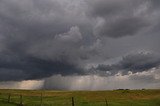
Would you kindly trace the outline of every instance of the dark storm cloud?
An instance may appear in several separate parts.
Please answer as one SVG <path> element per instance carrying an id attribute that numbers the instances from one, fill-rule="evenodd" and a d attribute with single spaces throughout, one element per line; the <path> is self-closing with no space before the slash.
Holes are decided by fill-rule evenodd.
<path id="1" fill-rule="evenodd" d="M 0 0 L 0 40 L 1 44 L 0 53 L 0 81 L 19 80 L 42 79 L 53 75 L 54 74 L 68 75 L 79 74 L 83 74 L 83 70 L 78 63 L 79 59 L 84 55 L 85 57 L 85 52 L 79 49 L 82 45 L 82 36 L 81 31 L 78 26 L 81 26 L 81 24 L 86 23 L 80 13 L 77 14 L 78 11 L 81 11 L 80 8 L 74 14 L 70 8 L 76 9 L 77 8 L 69 4 L 65 5 L 65 1 L 59 2 L 55 0 L 47 0 L 45 1 L 41 0 L 37 1 L 31 0 L 12 0 L 14 1 L 6 0 Z M 80 17 L 82 19 L 76 19 Z M 83 22 L 79 21 L 83 20 Z"/>
<path id="2" fill-rule="evenodd" d="M 117 38 L 125 36 L 130 36 L 134 35 L 140 30 L 146 27 L 147 26 L 147 22 L 146 21 L 141 19 L 142 18 L 134 17 L 130 17 L 126 18 L 122 18 L 122 19 L 120 18 L 115 21 L 116 22 L 109 23 L 105 23 L 102 28 L 99 29 L 99 34 L 105 36 L 111 37 L 113 38 Z"/>
<path id="3" fill-rule="evenodd" d="M 36 2 L 31 0 L 32 1 L 21 1 L 17 0 L 13 1 L 8 1 L 2 0 L 0 6 L 1 4 L 1 12 L 0 10 L 1 17 L 1 21 L 4 27 L 3 28 L 3 32 L 1 33 L 5 35 L 8 34 L 8 36 L 14 35 L 15 39 L 16 40 L 22 36 L 23 36 L 24 40 L 28 42 L 32 42 L 36 40 L 39 36 L 42 39 L 49 39 L 47 38 L 51 36 L 55 36 L 55 34 L 58 34 L 67 31 L 75 23 L 68 22 L 67 17 L 62 17 L 66 15 L 64 8 L 58 2 L 49 0 L 44 1 L 40 0 Z M 8 33 L 6 32 L 9 31 Z"/>
<path id="4" fill-rule="evenodd" d="M 129 70 L 130 71 L 133 73 L 146 71 L 159 66 L 160 64 L 160 57 L 154 54 L 150 53 L 142 53 L 144 52 L 136 54 L 131 54 L 123 57 L 120 61 L 114 64 L 109 65 L 101 64 L 96 67 L 96 70 L 108 72 L 108 74 L 113 75 L 118 74 L 116 73 L 120 72 L 124 75 L 128 74 Z"/>
<path id="5" fill-rule="evenodd" d="M 102 63 L 108 59 L 111 58 L 119 57 L 131 51 L 136 51 L 140 49 L 146 49 L 146 44 L 148 52 L 149 51 L 159 50 L 159 36 L 154 36 L 153 38 L 154 33 L 158 34 L 158 26 L 156 31 L 152 31 L 158 24 L 159 14 L 155 14 L 159 11 L 158 6 L 155 8 L 158 1 L 141 0 L 69 0 L 0 0 L 0 81 L 19 80 L 41 79 L 57 74 L 64 75 L 72 75 L 76 74 L 79 75 L 94 74 L 98 73 L 101 75 L 108 71 L 112 73 L 112 75 L 116 74 L 120 70 L 124 70 L 124 74 L 129 71 L 136 72 L 140 72 L 159 65 L 159 57 L 154 55 L 143 55 L 141 54 L 125 56 L 119 63 L 111 65 L 100 65 L 96 68 L 87 70 L 89 65 Z M 108 39 L 108 37 L 114 38 L 116 39 Z M 139 34 L 139 33 L 141 34 L 141 39 Z M 101 71 L 94 71 L 99 70 Z"/>
<path id="6" fill-rule="evenodd" d="M 158 0 L 151 0 L 151 2 L 153 6 L 151 7 L 155 8 L 159 8 L 160 4 L 160 1 Z"/>
<path id="7" fill-rule="evenodd" d="M 57 61 L 55 60 L 46 60 L 34 57 L 28 56 L 22 56 L 13 54 L 9 54 L 5 53 L 6 54 L 1 54 L 0 65 L 0 72 L 1 78 L 0 76 L 0 81 L 20 80 L 26 80 L 37 79 L 41 79 L 47 77 L 48 77 L 54 74 L 68 75 L 79 74 L 77 75 L 83 74 L 82 69 L 79 68 L 72 64 L 65 62 L 66 60 Z"/>
<path id="8" fill-rule="evenodd" d="M 0 79 L 1 81 L 18 80 L 23 80 L 40 79 L 45 78 L 51 76 L 55 74 L 68 75 L 72 75 L 77 74 L 79 75 L 84 74 L 83 69 L 77 64 L 78 62 L 74 62 L 73 59 L 77 59 L 81 57 L 75 56 L 75 55 L 82 51 L 79 50 L 79 51 L 72 50 L 82 45 L 80 43 L 81 39 L 81 34 L 79 31 L 78 27 L 72 27 L 68 32 L 57 35 L 54 36 L 56 37 L 50 39 L 50 37 L 46 39 L 41 38 L 37 37 L 37 40 L 41 40 L 39 41 L 31 41 L 27 42 L 24 38 L 22 39 L 17 38 L 19 37 L 13 36 L 13 40 L 7 37 L 4 41 L 5 45 L 5 50 L 1 51 L 0 54 Z M 81 54 L 78 55 L 81 56 Z"/>
<path id="9" fill-rule="evenodd" d="M 88 0 L 87 2 L 89 5 L 89 13 L 87 14 L 92 15 L 96 17 L 99 16 L 104 16 L 108 15 L 115 14 L 119 11 L 123 10 L 124 9 L 124 5 L 122 1 L 122 0 L 117 1 L 113 0 L 91 0 L 93 1 Z"/>
<path id="10" fill-rule="evenodd" d="M 143 29 L 150 25 L 146 17 L 142 15 L 136 15 L 136 11 L 137 13 L 140 9 L 139 8 L 143 6 L 143 3 L 145 7 L 145 3 L 149 1 L 141 0 L 134 0 L 136 1 L 128 0 L 94 0 L 92 1 L 88 1 L 88 2 L 90 9 L 89 13 L 88 14 L 92 16 L 90 17 L 100 18 L 104 21 L 102 23 L 95 28 L 95 33 L 102 36 L 105 36 L 113 38 L 117 38 L 125 36 L 131 36 L 135 35 Z"/>

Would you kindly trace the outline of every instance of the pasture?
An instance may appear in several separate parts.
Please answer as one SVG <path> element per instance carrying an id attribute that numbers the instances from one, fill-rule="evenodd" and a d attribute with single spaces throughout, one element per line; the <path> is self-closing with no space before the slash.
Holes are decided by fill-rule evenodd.
<path id="1" fill-rule="evenodd" d="M 101 91 L 64 91 L 44 90 L 13 90 L 1 89 L 0 92 L 0 106 L 160 106 L 160 90 L 119 90 Z"/>

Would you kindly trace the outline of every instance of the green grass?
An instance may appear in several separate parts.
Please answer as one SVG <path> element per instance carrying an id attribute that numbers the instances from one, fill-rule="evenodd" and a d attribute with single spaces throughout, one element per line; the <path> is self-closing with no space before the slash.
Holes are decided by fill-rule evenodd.
<path id="1" fill-rule="evenodd" d="M 0 90 L 0 106 L 17 106 L 20 102 L 20 96 L 21 94 L 23 98 L 22 98 L 24 106 L 40 106 L 41 102 L 41 94 L 43 95 L 42 98 L 42 106 L 72 106 L 72 103 L 71 98 L 74 97 L 75 106 L 106 106 L 106 102 L 105 99 L 107 100 L 108 106 L 160 106 L 160 90 L 123 90 L 103 91 L 58 91 L 32 90 Z M 9 104 L 8 101 L 8 95 L 11 94 L 11 98 Z"/>

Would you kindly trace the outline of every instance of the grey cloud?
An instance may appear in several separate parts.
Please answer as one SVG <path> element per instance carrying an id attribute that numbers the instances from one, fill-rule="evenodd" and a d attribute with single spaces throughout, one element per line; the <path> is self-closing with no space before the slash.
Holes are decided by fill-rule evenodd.
<path id="1" fill-rule="evenodd" d="M 141 10 L 139 8 L 143 6 L 147 8 L 150 8 L 145 5 L 146 4 L 144 3 L 149 1 L 141 0 L 142 1 L 134 0 L 136 1 L 128 0 L 92 0 L 94 1 L 89 1 L 88 4 L 90 8 L 89 14 L 90 14 L 93 19 L 93 17 L 95 18 L 98 20 L 99 20 L 99 16 L 103 22 L 100 22 L 98 21 L 97 25 L 94 30 L 96 35 L 104 36 L 114 38 L 118 38 L 126 36 L 131 36 L 136 35 L 150 24 L 148 20 L 149 19 L 144 16 L 146 15 L 137 14 L 135 13 Z M 147 12 L 144 14 L 148 14 L 148 10 L 146 8 L 145 12 Z"/>
<path id="2" fill-rule="evenodd" d="M 84 74 L 84 72 L 78 67 L 73 64 L 69 64 L 66 60 L 61 59 L 61 61 L 51 60 L 46 60 L 34 57 L 28 56 L 23 56 L 11 54 L 5 54 L 7 53 L 2 55 L 1 53 L 0 66 L 0 80 L 2 81 L 19 80 L 27 80 L 36 79 L 40 79 L 51 76 L 51 75 L 56 74 L 67 75 L 80 74 Z"/>
<path id="3" fill-rule="evenodd" d="M 0 35 L 3 40 L 0 40 L 2 45 L 0 55 L 0 81 L 16 80 L 20 80 L 41 79 L 50 76 L 54 74 L 68 75 L 79 74 L 84 74 L 83 70 L 79 64 L 80 57 L 84 56 L 86 52 L 81 49 L 83 36 L 79 27 L 85 23 L 84 16 L 80 16 L 82 15 L 77 13 L 81 9 L 73 6 L 69 4 L 67 6 L 64 2 L 66 1 L 48 0 L 44 1 L 42 0 L 38 1 L 30 0 L 31 1 L 26 0 L 22 1 L 18 0 L 11 1 L 7 0 L 0 0 L 0 24 L 1 22 L 0 28 L 1 32 Z M 74 11 L 69 9 L 73 7 Z M 77 8 L 79 9 L 75 10 Z"/>
<path id="4" fill-rule="evenodd" d="M 139 7 L 141 7 L 145 6 L 145 3 L 147 3 L 151 4 L 150 0 L 133 0 L 135 1 L 129 0 L 87 0 L 88 8 L 88 14 L 93 16 L 96 17 L 102 17 L 107 19 L 108 18 L 118 16 L 123 16 L 123 15 L 127 17 L 127 16 L 135 14 L 133 13 L 139 11 Z"/>
<path id="5" fill-rule="evenodd" d="M 152 8 L 156 9 L 154 8 L 159 8 L 160 2 L 159 0 L 151 0 L 152 6 Z"/>
<path id="6" fill-rule="evenodd" d="M 141 18 L 135 17 L 131 17 L 125 18 L 123 17 L 122 19 L 120 18 L 113 22 L 109 23 L 105 22 L 107 23 L 103 23 L 105 24 L 99 28 L 98 29 L 98 34 L 105 36 L 111 37 L 113 38 L 117 38 L 125 36 L 132 36 L 139 32 L 139 31 L 147 26 L 148 26 L 147 20 L 146 22 L 143 18 L 143 21 Z"/>
<path id="7" fill-rule="evenodd" d="M 160 79 L 159 75 L 160 77 L 160 69 L 159 71 L 160 68 L 158 67 L 156 68 L 151 69 L 151 70 L 136 74 L 133 74 L 128 77 L 130 81 L 132 81 L 136 83 L 140 82 L 141 83 L 150 83 L 154 84 L 159 83 Z"/>
<path id="8" fill-rule="evenodd" d="M 91 15 L 96 16 L 94 17 L 100 16 L 104 16 L 118 13 L 118 11 L 120 11 L 124 9 L 124 5 L 122 1 L 125 1 L 123 0 L 116 1 L 114 0 L 91 0 L 93 1 L 88 0 L 87 2 L 89 6 L 89 10 L 88 14 Z"/>
<path id="9" fill-rule="evenodd" d="M 118 74 L 116 73 L 120 72 L 124 75 L 128 74 L 129 70 L 130 71 L 133 73 L 146 71 L 159 66 L 160 64 L 160 57 L 154 54 L 150 53 L 144 53 L 143 52 L 136 54 L 132 54 L 125 56 L 118 62 L 114 64 L 109 65 L 101 64 L 96 67 L 95 70 L 108 72 L 108 74 L 113 75 Z"/>
<path id="10" fill-rule="evenodd" d="M 159 79 L 155 79 L 155 76 L 153 75 L 132 75 L 129 77 L 129 81 L 130 80 L 137 82 L 150 83 L 158 83 L 159 81 Z"/>
<path id="11" fill-rule="evenodd" d="M 159 50 L 159 41 L 160 37 L 154 35 L 159 33 L 157 24 L 159 18 L 159 14 L 153 15 L 160 9 L 156 8 L 150 8 L 150 5 L 156 5 L 157 1 L 149 2 L 145 0 L 94 0 L 37 0 L 39 1 L 31 0 L 0 0 L 0 72 L 0 81 L 40 79 L 52 76 L 53 75 L 58 74 L 66 76 L 75 74 L 79 75 L 94 74 L 98 73 L 102 75 L 106 73 L 105 70 L 112 72 L 112 75 L 116 74 L 118 70 L 124 70 L 124 74 L 130 71 L 137 72 L 149 69 L 159 65 L 159 56 L 151 55 L 143 55 L 139 54 L 135 55 L 130 55 L 124 58 L 116 64 L 107 65 L 103 64 L 90 70 L 86 69 L 93 64 L 98 65 L 109 59 L 113 59 L 131 51 L 136 51 L 140 49 L 145 49 L 153 51 Z M 122 38 L 120 39 L 109 39 L 111 38 Z M 152 30 L 156 27 L 157 25 L 157 30 Z M 145 4 L 148 2 L 149 6 Z M 127 36 L 133 36 L 131 37 L 125 37 Z"/>

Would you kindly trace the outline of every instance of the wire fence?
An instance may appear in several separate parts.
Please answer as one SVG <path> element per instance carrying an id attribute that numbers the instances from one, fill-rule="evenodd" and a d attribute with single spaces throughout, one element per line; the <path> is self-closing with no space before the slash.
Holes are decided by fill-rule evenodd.
<path id="1" fill-rule="evenodd" d="M 12 93 L 14 94 L 8 93 L 1 93 L 0 96 L 0 101 L 5 103 L 12 104 L 14 106 L 118 106 L 116 105 L 121 106 L 138 106 L 136 105 L 131 103 L 129 104 L 123 104 L 123 105 L 119 103 L 115 102 L 115 104 L 113 104 L 108 100 L 107 99 L 107 98 L 102 99 L 104 100 L 100 100 L 90 101 L 76 97 L 69 97 L 53 96 L 46 96 L 41 93 L 33 96 L 32 94 L 31 96 L 29 95 L 16 94 Z M 145 105 L 142 106 L 153 106 L 149 104 Z M 160 104 L 156 104 L 158 105 L 154 105 L 156 106 L 160 106 Z"/>
<path id="2" fill-rule="evenodd" d="M 94 106 L 96 103 L 96 106 L 109 106 L 107 100 L 105 99 L 102 101 L 97 101 L 91 102 L 83 100 L 76 99 L 75 97 L 65 97 L 67 98 L 63 97 L 49 96 L 44 96 L 41 94 L 38 96 L 29 96 L 16 94 L 12 94 L 8 93 L 10 94 L 0 94 L 0 101 L 2 101 L 7 103 L 12 104 L 16 106 Z"/>

